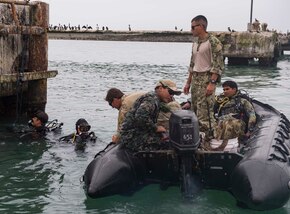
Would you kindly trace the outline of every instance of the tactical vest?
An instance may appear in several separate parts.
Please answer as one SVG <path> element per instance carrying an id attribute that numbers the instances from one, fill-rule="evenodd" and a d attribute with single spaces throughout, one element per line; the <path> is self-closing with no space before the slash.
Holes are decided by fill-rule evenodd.
<path id="1" fill-rule="evenodd" d="M 245 110 L 242 104 L 241 100 L 242 98 L 247 100 L 251 102 L 251 100 L 248 95 L 244 94 L 242 94 L 239 90 L 238 92 L 233 98 L 229 98 L 222 95 L 217 97 L 216 100 L 216 104 L 214 108 L 215 114 L 219 117 L 230 114 L 237 119 L 239 119 L 243 120 L 247 124 L 249 118 L 248 117 L 245 112 Z"/>

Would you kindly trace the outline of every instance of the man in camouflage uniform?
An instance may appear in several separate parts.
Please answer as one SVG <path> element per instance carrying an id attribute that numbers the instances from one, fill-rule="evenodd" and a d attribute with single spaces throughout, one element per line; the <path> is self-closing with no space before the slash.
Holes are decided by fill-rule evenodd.
<path id="1" fill-rule="evenodd" d="M 171 115 L 173 111 L 179 110 L 181 109 L 181 105 L 176 101 L 174 100 L 168 103 L 163 103 L 162 101 L 160 111 L 158 117 L 157 124 L 163 126 L 167 131 L 169 135 L 169 120 Z"/>
<path id="2" fill-rule="evenodd" d="M 188 94 L 191 87 L 191 108 L 197 116 L 199 123 L 200 131 L 205 132 L 206 138 L 206 142 L 213 138 L 213 131 L 216 125 L 214 117 L 213 108 L 215 96 L 216 83 L 220 81 L 221 74 L 224 68 L 224 64 L 222 50 L 222 44 L 217 38 L 206 31 L 207 27 L 207 21 L 206 17 L 199 15 L 192 19 L 191 24 L 191 30 L 194 38 L 197 37 L 197 41 L 194 42 L 192 48 L 192 54 L 189 69 L 187 81 L 184 87 L 184 93 Z"/>
<path id="3" fill-rule="evenodd" d="M 217 96 L 215 105 L 214 110 L 218 118 L 218 125 L 216 133 L 216 137 L 218 140 L 222 139 L 223 143 L 217 148 L 214 150 L 223 150 L 226 146 L 229 140 L 238 137 L 241 139 L 245 137 L 248 138 L 253 130 L 256 122 L 256 116 L 254 108 L 251 102 L 246 99 L 238 90 L 237 82 L 231 81 L 225 81 L 222 85 L 224 93 L 218 96 Z"/>
<path id="4" fill-rule="evenodd" d="M 112 142 L 116 143 L 117 142 L 119 141 L 119 134 L 121 125 L 127 113 L 132 107 L 135 101 L 140 97 L 146 93 L 144 92 L 135 92 L 125 95 L 120 89 L 114 88 L 110 88 L 107 92 L 106 98 L 105 99 L 112 108 L 118 109 L 119 113 L 118 114 L 117 133 L 112 136 Z"/>
<path id="5" fill-rule="evenodd" d="M 160 102 L 168 103 L 172 100 L 174 95 L 179 95 L 182 93 L 177 90 L 176 84 L 170 80 L 160 80 L 157 84 L 154 92 L 149 92 L 137 99 L 132 108 L 127 114 L 121 127 L 120 134 L 120 140 L 119 142 L 123 144 L 128 148 L 134 151 L 147 150 L 151 150 L 158 149 L 162 137 L 162 133 L 166 132 L 166 129 L 162 126 L 157 125 L 157 120 L 160 109 Z"/>

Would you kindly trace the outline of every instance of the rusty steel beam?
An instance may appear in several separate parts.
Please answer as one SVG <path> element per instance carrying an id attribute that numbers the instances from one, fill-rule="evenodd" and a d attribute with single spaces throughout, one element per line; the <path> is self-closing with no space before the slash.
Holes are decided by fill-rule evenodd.
<path id="1" fill-rule="evenodd" d="M 18 73 L 10 74 L 1 74 L 0 77 L 0 84 L 5 83 L 17 82 L 19 77 L 20 79 L 21 78 L 21 81 L 28 81 L 44 79 L 49 78 L 55 77 L 58 73 L 58 71 L 54 70 L 50 70 L 52 71 L 46 71 L 28 72 L 24 72 L 22 76 L 20 77 Z"/>
<path id="2" fill-rule="evenodd" d="M 17 0 L 0 0 L 0 3 L 7 3 L 21 5 L 25 5 L 29 4 L 29 0 L 25 0 L 21 1 Z"/>

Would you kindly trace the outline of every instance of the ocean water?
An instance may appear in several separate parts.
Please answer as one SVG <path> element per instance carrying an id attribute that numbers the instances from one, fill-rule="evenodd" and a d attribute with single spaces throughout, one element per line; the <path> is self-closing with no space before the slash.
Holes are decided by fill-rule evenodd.
<path id="1" fill-rule="evenodd" d="M 7 213 L 142 213 L 247 213 L 261 213 L 237 207 L 234 199 L 230 193 L 216 190 L 204 190 L 202 194 L 190 202 L 185 202 L 182 198 L 178 187 L 169 187 L 166 191 L 160 190 L 159 185 L 150 185 L 145 187 L 131 196 L 115 196 L 98 199 L 91 199 L 86 196 L 81 178 L 87 166 L 97 152 L 103 149 L 110 140 L 115 131 L 117 123 L 117 111 L 109 106 L 104 100 L 107 90 L 112 87 L 116 87 L 126 92 L 141 90 L 150 92 L 159 79 L 168 78 L 175 80 L 178 87 L 182 88 L 186 80 L 191 48 L 191 43 L 165 43 L 131 42 L 83 41 L 49 40 L 49 70 L 58 70 L 58 75 L 54 78 L 48 80 L 48 97 L 46 110 L 51 120 L 56 119 L 64 123 L 62 133 L 49 135 L 48 139 L 29 142 L 21 142 L 17 137 L 6 131 L 5 127 L 12 124 L 8 122 L 0 122 L 0 213 Z M 270 104 L 290 118 L 290 76 L 290 56 L 284 56 L 275 68 L 263 68 L 256 66 L 227 66 L 221 81 L 232 79 L 238 82 L 240 88 L 248 91 L 252 97 Z M 89 144 L 85 152 L 76 152 L 72 145 L 60 143 L 55 140 L 63 135 L 69 134 L 74 131 L 76 121 L 81 117 L 87 119 L 98 138 L 96 144 Z M 282 208 L 262 213 L 290 213 L 290 201 Z M 187 95 L 182 95 L 176 98 L 181 102 L 187 99 Z M 217 91 L 222 92 L 219 85 Z"/>

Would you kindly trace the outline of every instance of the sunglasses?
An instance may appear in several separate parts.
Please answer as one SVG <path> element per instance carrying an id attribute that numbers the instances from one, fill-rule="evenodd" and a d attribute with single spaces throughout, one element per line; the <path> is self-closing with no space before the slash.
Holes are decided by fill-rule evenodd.
<path id="1" fill-rule="evenodd" d="M 162 87 L 167 89 L 169 94 L 173 96 L 174 95 L 176 94 L 175 91 L 174 91 L 171 89 L 166 85 L 160 81 L 160 83 L 162 86 Z"/>
<path id="2" fill-rule="evenodd" d="M 89 125 L 85 126 L 79 126 L 79 130 L 82 132 L 88 132 L 90 130 L 91 126 Z"/>
<path id="3" fill-rule="evenodd" d="M 113 98 L 112 100 L 108 101 L 108 103 L 112 108 L 112 104 L 114 100 Z"/>
<path id="4" fill-rule="evenodd" d="M 195 25 L 190 27 L 192 28 L 190 29 L 195 30 L 196 27 L 201 25 L 199 24 Z"/>

